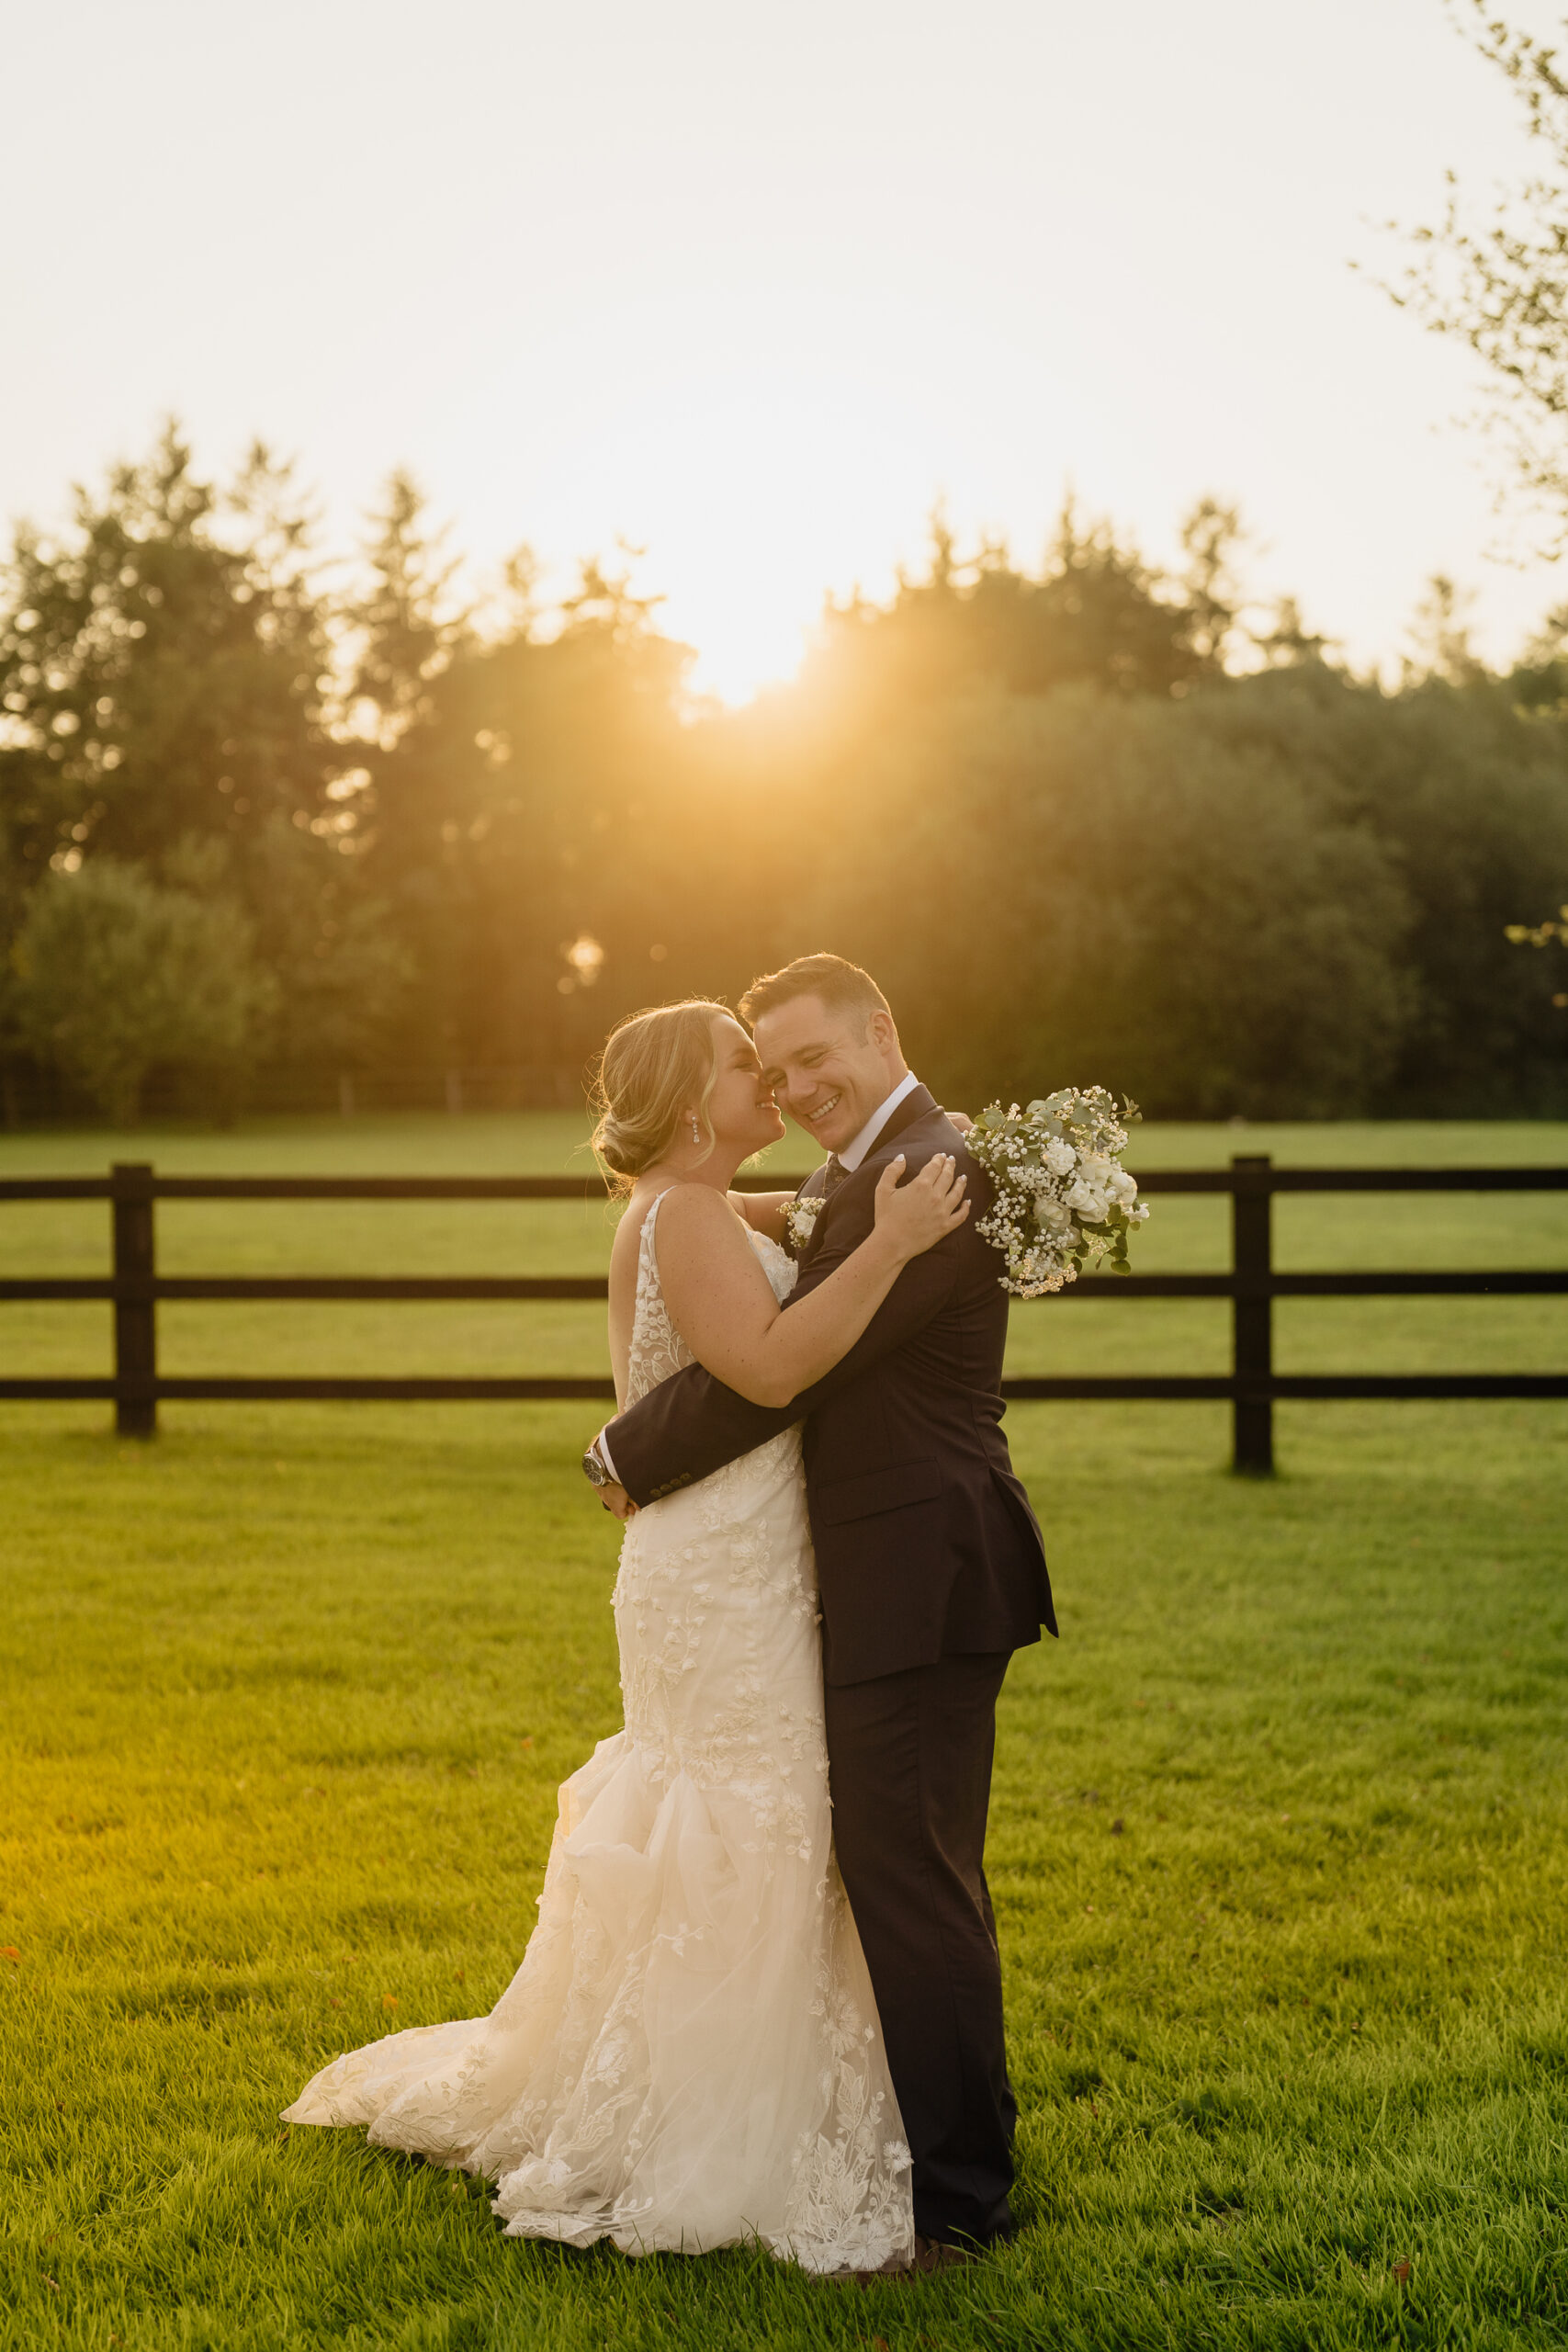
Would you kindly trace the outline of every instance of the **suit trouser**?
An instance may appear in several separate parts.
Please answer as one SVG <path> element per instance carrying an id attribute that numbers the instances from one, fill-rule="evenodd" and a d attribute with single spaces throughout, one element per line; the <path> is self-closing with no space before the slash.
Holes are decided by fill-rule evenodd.
<path id="1" fill-rule="evenodd" d="M 915 2227 L 928 2237 L 987 2241 L 1010 2231 L 1011 2143 L 1017 2109 L 1006 2070 L 998 1950 L 983 1857 L 995 1738 L 995 1706 L 1010 1653 L 960 1657 L 825 1692 L 836 1854 L 866 1957 L 906 2135 L 912 2154 Z"/>

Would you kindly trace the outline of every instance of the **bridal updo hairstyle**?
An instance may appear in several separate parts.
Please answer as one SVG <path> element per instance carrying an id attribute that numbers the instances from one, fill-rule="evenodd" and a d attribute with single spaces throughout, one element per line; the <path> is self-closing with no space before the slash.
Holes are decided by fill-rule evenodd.
<path id="1" fill-rule="evenodd" d="M 716 1018 L 733 1018 L 727 1006 L 701 999 L 641 1011 L 621 1023 L 608 1036 L 594 1076 L 590 1103 L 598 1114 L 591 1145 L 619 1192 L 629 1192 L 637 1177 L 657 1162 L 676 1138 L 679 1123 L 689 1111 L 694 1111 L 709 1154 L 716 1143 L 708 1115 L 708 1102 L 718 1074 L 712 1024 Z"/>

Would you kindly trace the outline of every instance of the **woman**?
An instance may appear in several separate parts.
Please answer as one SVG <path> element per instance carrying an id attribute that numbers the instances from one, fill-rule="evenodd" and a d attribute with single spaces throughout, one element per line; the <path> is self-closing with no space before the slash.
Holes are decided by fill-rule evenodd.
<path id="1" fill-rule="evenodd" d="M 637 1512 L 625 1536 L 615 1597 L 626 1723 L 564 1786 L 537 1924 L 518 1973 L 489 2018 L 404 2031 L 341 2058 L 309 2083 L 286 2121 L 370 2125 L 370 2139 L 499 2180 L 495 2207 L 512 2234 L 692 2253 L 751 2239 L 818 2273 L 902 2267 L 914 2248 L 908 2157 L 860 1943 L 832 1860 L 814 1574 L 797 1426 L 724 1469 Z M 969 1214 L 951 1158 L 934 1159 L 903 1186 L 897 1162 L 878 1183 L 874 1231 L 795 1311 L 782 1313 L 796 1268 L 780 1242 L 787 1194 L 739 1195 L 728 1190 L 738 1167 L 784 1131 L 747 1033 L 723 1007 L 697 1001 L 641 1013 L 612 1033 L 602 1060 L 596 1150 L 628 1196 L 611 1257 L 609 1329 L 618 1401 L 624 1406 L 694 1359 L 755 1402 L 786 1404 L 847 1353 L 909 1259 L 936 1244 Z"/>

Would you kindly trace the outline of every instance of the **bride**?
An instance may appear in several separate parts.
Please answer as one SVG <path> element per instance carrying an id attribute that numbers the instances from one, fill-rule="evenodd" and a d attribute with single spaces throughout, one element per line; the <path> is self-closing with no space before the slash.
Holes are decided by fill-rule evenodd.
<path id="1" fill-rule="evenodd" d="M 488 2018 L 406 2030 L 339 2058 L 312 2079 L 283 2118 L 291 2123 L 369 2126 L 370 2140 L 499 2181 L 494 2208 L 511 2234 L 691 2253 L 751 2240 L 816 2273 L 903 2267 L 914 2250 L 908 2160 L 860 1940 L 832 1858 L 815 1578 L 797 1425 L 710 1476 L 649 1505 L 629 1521 L 614 1595 L 626 1723 L 564 1786 L 536 1925 L 517 1973 Z M 723 1007 L 699 1001 L 644 1012 L 614 1031 L 603 1054 L 595 1148 L 627 1197 L 612 1253 L 608 1331 L 621 1408 L 694 1360 L 754 1402 L 784 1405 L 832 1368 L 860 1337 L 904 1264 L 953 1230 L 969 1213 L 951 1159 L 937 1158 L 902 1186 L 896 1162 L 877 1184 L 874 1230 L 794 1312 L 782 1313 L 797 1269 L 781 1243 L 787 1193 L 740 1195 L 728 1189 L 740 1163 L 784 1132 L 748 1034 Z"/>

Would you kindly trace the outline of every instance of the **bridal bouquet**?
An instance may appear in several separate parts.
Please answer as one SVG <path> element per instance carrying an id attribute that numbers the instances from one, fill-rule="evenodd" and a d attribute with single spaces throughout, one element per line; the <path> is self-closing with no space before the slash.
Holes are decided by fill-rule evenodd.
<path id="1" fill-rule="evenodd" d="M 1138 1200 L 1135 1182 L 1120 1165 L 1130 1125 L 1141 1116 L 1130 1099 L 1119 1114 L 1108 1091 L 1097 1086 L 1084 1090 L 1066 1088 L 1021 1108 L 993 1103 L 981 1113 L 964 1139 L 967 1151 L 990 1173 L 996 1196 L 976 1230 L 1002 1252 L 1007 1265 L 998 1282 L 1010 1295 L 1029 1298 L 1057 1292 L 1088 1266 L 1108 1258 L 1111 1272 L 1128 1273 L 1128 1236 L 1150 1213 Z"/>

